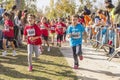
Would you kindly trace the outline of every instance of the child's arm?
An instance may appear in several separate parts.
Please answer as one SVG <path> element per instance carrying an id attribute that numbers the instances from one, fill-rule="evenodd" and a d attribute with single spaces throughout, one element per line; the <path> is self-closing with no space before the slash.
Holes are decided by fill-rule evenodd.
<path id="1" fill-rule="evenodd" d="M 26 42 L 26 38 L 27 38 L 24 34 L 23 36 L 23 42 Z"/>
<path id="2" fill-rule="evenodd" d="M 13 30 L 15 28 L 13 27 L 9 27 L 9 29 Z"/>
<path id="3" fill-rule="evenodd" d="M 33 37 L 28 38 L 32 41 L 33 41 L 40 38 L 40 36 L 36 36 L 34 37 Z"/>

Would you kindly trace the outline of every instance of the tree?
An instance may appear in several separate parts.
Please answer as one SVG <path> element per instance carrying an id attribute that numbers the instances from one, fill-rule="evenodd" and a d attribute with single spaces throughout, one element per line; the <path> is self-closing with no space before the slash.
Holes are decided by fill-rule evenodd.
<path id="1" fill-rule="evenodd" d="M 5 8 L 6 10 L 10 10 L 11 8 L 15 3 L 15 1 L 13 0 L 6 0 L 6 4 Z"/>
<path id="2" fill-rule="evenodd" d="M 74 1 L 72 0 L 57 0 L 56 4 L 55 2 L 54 4 L 54 0 L 50 0 L 50 6 L 47 7 L 47 10 L 45 10 L 46 12 L 46 16 L 49 18 L 55 18 L 60 17 L 64 17 L 68 15 L 71 15 L 75 13 L 75 6 L 76 8 L 75 4 L 76 5 Z M 49 7 L 49 8 L 48 9 L 48 7 Z"/>

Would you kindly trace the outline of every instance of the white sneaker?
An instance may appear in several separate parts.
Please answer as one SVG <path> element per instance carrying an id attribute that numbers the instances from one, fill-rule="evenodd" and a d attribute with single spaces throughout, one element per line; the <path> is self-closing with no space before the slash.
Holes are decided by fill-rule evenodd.
<path id="1" fill-rule="evenodd" d="M 42 52 L 40 48 L 39 51 L 39 55 L 43 53 Z"/>
<path id="2" fill-rule="evenodd" d="M 50 52 L 50 47 L 48 47 L 48 52 Z"/>
<path id="3" fill-rule="evenodd" d="M 7 55 L 7 51 L 3 51 L 5 52 L 2 52 L 2 56 L 6 56 Z"/>
<path id="4" fill-rule="evenodd" d="M 16 52 L 17 51 L 13 50 L 13 56 L 16 56 Z"/>

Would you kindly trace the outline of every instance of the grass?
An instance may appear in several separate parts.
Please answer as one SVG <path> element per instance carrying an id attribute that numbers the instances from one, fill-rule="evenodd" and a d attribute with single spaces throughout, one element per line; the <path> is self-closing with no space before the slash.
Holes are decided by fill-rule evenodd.
<path id="1" fill-rule="evenodd" d="M 40 54 L 40 57 L 36 60 L 33 55 L 33 70 L 32 72 L 28 72 L 27 55 L 27 50 L 26 50 L 27 48 L 25 46 L 19 49 L 17 49 L 17 54 L 19 54 L 15 57 L 12 56 L 11 54 L 12 54 L 10 50 L 9 53 L 6 57 L 2 57 L 0 54 L 0 80 L 77 80 L 77 78 L 74 72 L 73 72 L 71 67 L 69 67 L 67 62 L 66 61 L 58 48 L 52 47 L 51 52 L 49 52 L 49 53 L 45 51 L 41 56 Z M 0 53 L 2 52 L 0 49 Z"/>

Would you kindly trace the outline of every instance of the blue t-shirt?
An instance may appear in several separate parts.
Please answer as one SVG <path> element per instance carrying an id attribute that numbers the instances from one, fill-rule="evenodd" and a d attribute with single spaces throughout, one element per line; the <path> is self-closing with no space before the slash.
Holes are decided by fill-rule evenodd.
<path id="1" fill-rule="evenodd" d="M 4 12 L 4 9 L 2 8 L 0 8 L 0 15 L 1 17 Z"/>
<path id="2" fill-rule="evenodd" d="M 82 24 L 78 24 L 75 26 L 70 25 L 67 30 L 67 34 L 70 34 L 71 35 L 70 42 L 70 46 L 76 46 L 80 44 L 82 44 L 82 34 L 85 30 L 84 26 L 80 25 Z"/>
<path id="3" fill-rule="evenodd" d="M 107 30 L 107 27 L 103 27 L 102 31 L 102 35 L 106 34 Z"/>

